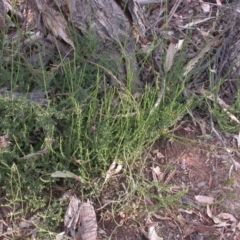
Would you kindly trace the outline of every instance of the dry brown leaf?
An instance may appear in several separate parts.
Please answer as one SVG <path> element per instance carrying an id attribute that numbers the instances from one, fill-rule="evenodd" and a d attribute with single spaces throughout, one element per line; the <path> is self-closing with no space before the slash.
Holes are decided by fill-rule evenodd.
<path id="1" fill-rule="evenodd" d="M 155 149 L 151 151 L 152 155 L 158 157 L 156 158 L 161 159 L 165 157 L 159 150 L 160 149 Z"/>
<path id="2" fill-rule="evenodd" d="M 214 201 L 214 197 L 207 196 L 197 195 L 196 194 L 195 198 L 198 203 L 203 204 L 212 204 Z"/>
<path id="3" fill-rule="evenodd" d="M 223 6 L 222 5 L 221 0 L 216 0 L 217 5 Z"/>
<path id="4" fill-rule="evenodd" d="M 185 225 L 183 229 L 183 233 L 184 239 L 188 237 L 190 235 L 196 231 L 193 227 L 194 226 L 187 224 L 189 225 Z"/>
<path id="5" fill-rule="evenodd" d="M 223 227 L 227 227 L 231 226 L 231 224 L 226 222 L 221 222 L 218 224 L 213 225 L 218 228 Z"/>
<path id="6" fill-rule="evenodd" d="M 209 35 L 209 31 L 206 31 L 200 28 L 196 28 L 202 35 L 205 40 L 207 40 L 207 36 L 209 39 L 210 33 Z"/>
<path id="7" fill-rule="evenodd" d="M 168 72 L 171 68 L 173 64 L 173 62 L 175 51 L 175 44 L 171 42 L 170 43 L 168 47 L 166 58 L 165 65 L 165 70 Z"/>
<path id="8" fill-rule="evenodd" d="M 96 215 L 93 207 L 89 202 L 85 203 L 82 203 L 77 197 L 73 196 L 72 196 L 67 210 L 65 214 L 64 219 L 65 234 L 68 235 L 69 233 L 77 240 L 96 240 L 97 238 L 97 226 Z M 75 235 L 75 233 L 76 228 L 77 229 L 77 233 Z M 61 239 L 62 234 L 58 237 Z"/>
<path id="9" fill-rule="evenodd" d="M 211 8 L 210 4 L 206 2 L 200 1 L 202 2 L 201 7 L 204 12 L 210 12 Z"/>
<path id="10" fill-rule="evenodd" d="M 207 205 L 207 213 L 208 217 L 209 217 L 215 222 L 213 223 L 220 224 L 221 222 L 221 220 L 216 217 L 212 215 L 209 205 Z"/>
<path id="11" fill-rule="evenodd" d="M 163 238 L 159 237 L 156 232 L 155 227 L 154 225 L 156 224 L 150 224 L 148 228 L 148 239 L 151 240 L 163 240 Z"/>
<path id="12" fill-rule="evenodd" d="M 78 228 L 78 232 L 76 236 L 76 240 L 96 240 L 97 238 L 97 224 L 96 215 L 93 206 L 88 202 L 86 203 L 82 203 L 80 209 L 80 222 Z"/>
<path id="13" fill-rule="evenodd" d="M 156 167 L 152 168 L 151 167 L 152 171 L 156 174 L 158 180 L 161 181 L 163 180 L 164 176 L 164 174 L 161 170 L 159 166 Z"/>
<path id="14" fill-rule="evenodd" d="M 186 170 L 186 159 L 184 158 L 180 161 L 181 165 L 180 165 L 182 170 Z"/>
<path id="15" fill-rule="evenodd" d="M 151 151 L 152 155 L 155 155 L 158 159 L 165 158 L 165 156 L 158 150 L 160 149 L 155 149 Z"/>
<path id="16" fill-rule="evenodd" d="M 188 126 L 182 129 L 186 130 L 185 131 L 190 132 L 194 132 L 196 131 L 190 128 L 192 127 Z"/>
<path id="17" fill-rule="evenodd" d="M 77 197 L 73 196 L 72 196 L 70 200 L 69 205 L 65 214 L 64 219 L 64 226 L 66 235 L 68 235 L 70 232 L 72 236 L 75 236 L 75 230 L 79 221 L 80 213 L 81 202 Z"/>
<path id="18" fill-rule="evenodd" d="M 7 135 L 2 135 L 4 136 L 0 136 L 0 149 L 3 148 L 5 148 L 9 146 L 10 144 L 10 143 L 7 139 Z"/>
<path id="19" fill-rule="evenodd" d="M 231 221 L 231 222 L 236 223 L 237 221 L 237 220 L 232 214 L 226 213 L 221 213 L 216 216 L 219 218 L 220 218 Z"/>
<path id="20" fill-rule="evenodd" d="M 122 163 L 120 162 L 118 162 L 118 163 L 114 160 L 110 166 L 106 174 L 106 175 L 104 182 L 105 184 L 107 180 L 112 176 L 120 172 L 123 167 Z"/>
<path id="21" fill-rule="evenodd" d="M 182 50 L 183 47 L 184 39 L 180 39 L 179 41 L 178 39 L 178 42 L 175 47 L 175 50 L 176 52 Z"/>
<path id="22" fill-rule="evenodd" d="M 55 240 L 65 240 L 66 239 L 65 236 L 66 236 L 64 232 L 62 232 L 56 235 Z"/>
<path id="23" fill-rule="evenodd" d="M 160 159 L 165 158 L 165 156 L 159 151 L 156 155 L 157 158 Z"/>
<path id="24" fill-rule="evenodd" d="M 82 179 L 80 177 L 69 171 L 56 171 L 52 173 L 51 176 L 51 177 L 56 178 L 72 178 L 78 181 L 82 182 Z"/>
<path id="25" fill-rule="evenodd" d="M 193 229 L 196 231 L 201 232 L 199 233 L 210 232 L 215 232 L 216 231 L 215 227 L 206 226 L 202 224 L 198 224 L 194 226 L 193 225 Z"/>

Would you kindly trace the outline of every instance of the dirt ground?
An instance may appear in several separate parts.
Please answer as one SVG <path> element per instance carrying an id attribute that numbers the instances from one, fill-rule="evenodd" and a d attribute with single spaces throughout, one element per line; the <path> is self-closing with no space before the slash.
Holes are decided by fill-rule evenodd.
<path id="1" fill-rule="evenodd" d="M 237 170 L 231 170 L 231 163 L 229 157 L 229 152 L 236 163 L 237 169 L 240 161 L 240 155 L 238 147 L 239 136 L 228 133 L 219 133 L 228 149 L 223 148 L 219 138 L 209 131 L 204 128 L 204 122 L 195 125 L 193 122 L 187 120 L 173 132 L 173 138 L 166 140 L 159 140 L 154 146 L 148 158 L 149 167 L 146 167 L 145 171 L 148 175 L 149 180 L 155 180 L 164 185 L 171 184 L 170 193 L 175 193 L 183 189 L 187 189 L 187 191 L 176 204 L 169 207 L 156 209 L 150 213 L 140 213 L 132 217 L 121 216 L 113 222 L 110 216 L 110 211 L 107 211 L 105 217 L 109 213 L 109 218 L 99 222 L 100 229 L 111 239 L 124 239 L 128 240 L 139 239 L 165 239 L 169 240 L 180 239 L 192 240 L 215 239 L 231 239 L 236 240 L 240 239 L 240 200 L 239 196 L 240 190 L 240 178 Z M 145 204 L 154 207 L 156 200 L 146 197 Z M 157 235 L 152 238 L 148 236 L 149 230 L 152 227 Z M 160 192 L 156 191 L 159 196 L 161 196 Z"/>

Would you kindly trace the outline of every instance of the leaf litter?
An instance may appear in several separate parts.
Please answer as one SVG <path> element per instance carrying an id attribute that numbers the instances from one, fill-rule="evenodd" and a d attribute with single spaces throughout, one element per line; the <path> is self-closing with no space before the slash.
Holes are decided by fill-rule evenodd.
<path id="1" fill-rule="evenodd" d="M 151 180 L 161 183 L 171 184 L 173 187 L 169 189 L 169 193 L 178 192 L 182 189 L 187 189 L 187 193 L 181 198 L 181 202 L 173 206 L 168 207 L 168 209 L 154 210 L 150 212 L 152 225 L 148 225 L 147 221 L 140 217 L 141 213 L 138 217 L 142 225 L 139 229 L 142 234 L 148 239 L 154 236 L 152 239 L 176 239 L 180 236 L 191 239 L 195 236 L 206 238 L 210 237 L 231 236 L 226 239 L 233 239 L 234 236 L 239 236 L 239 227 L 240 212 L 236 211 L 239 206 L 236 201 L 240 192 L 240 185 L 233 187 L 226 187 L 224 182 L 228 182 L 228 166 L 223 157 L 227 155 L 224 149 L 219 146 L 219 141 L 217 137 L 207 138 L 198 141 L 203 132 L 199 126 L 194 127 L 190 120 L 185 119 L 185 123 L 174 133 L 176 134 L 170 145 L 168 140 L 159 141 L 155 144 L 151 153 L 148 157 L 148 161 L 153 163 L 149 168 L 152 174 Z M 115 239 L 121 239 L 121 235 L 124 230 L 123 225 L 119 230 L 115 230 L 112 236 Z M 145 197 L 145 203 L 150 207 L 156 204 L 154 198 Z M 223 137 L 227 143 L 227 146 L 233 148 L 231 141 L 233 137 L 224 135 Z M 162 198 L 162 193 L 156 188 L 156 195 Z M 227 196 L 227 192 L 232 193 L 232 200 Z M 131 234 L 138 235 L 137 227 Z M 170 169 L 166 167 L 173 164 L 176 168 Z M 215 157 L 219 155 L 222 155 L 222 161 Z M 193 129 L 195 131 L 186 131 L 186 127 Z M 109 229 L 105 226 L 105 231 L 110 234 Z M 184 159 L 184 167 L 182 167 L 182 160 Z M 234 178 L 239 175 L 234 173 Z M 132 222 L 130 217 L 127 222 Z M 103 222 L 100 221 L 100 226 L 102 226 Z M 209 130 L 205 129 L 208 135 Z M 111 178 L 109 183 L 111 187 Z M 235 184 L 239 183 L 238 179 Z M 174 177 L 170 176 L 174 173 Z"/>

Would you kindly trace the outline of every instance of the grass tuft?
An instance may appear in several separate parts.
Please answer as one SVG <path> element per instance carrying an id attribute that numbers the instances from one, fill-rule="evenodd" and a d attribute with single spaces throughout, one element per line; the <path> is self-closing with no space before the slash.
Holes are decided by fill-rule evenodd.
<path id="1" fill-rule="evenodd" d="M 184 94 L 185 86 L 190 79 L 179 80 L 183 66 L 180 54 L 171 70 L 165 74 L 165 86 L 163 98 L 157 108 L 152 112 L 160 90 L 156 86 L 148 84 L 137 92 L 133 93 L 130 85 L 123 89 L 109 83 L 112 73 L 118 80 L 116 63 L 107 59 L 107 54 L 100 57 L 97 53 L 101 47 L 95 38 L 90 34 L 79 42 L 75 42 L 76 49 L 72 60 L 65 60 L 59 56 L 54 57 L 63 64 L 54 71 L 50 71 L 44 68 L 36 69 L 23 61 L 20 53 L 11 59 L 9 68 L 4 68 L 5 61 L 1 57 L 0 87 L 6 87 L 10 92 L 8 96 L 0 94 L 0 130 L 2 136 L 6 136 L 10 144 L 0 149 L 0 177 L 3 188 L 1 195 L 5 195 L 7 206 L 14 206 L 11 213 L 13 219 L 17 217 L 27 219 L 35 214 L 42 221 L 38 239 L 50 239 L 62 224 L 66 203 L 60 201 L 61 194 L 54 190 L 54 186 L 64 186 L 64 190 L 69 189 L 74 189 L 83 195 L 85 199 L 101 202 L 102 192 L 108 192 L 114 184 L 115 178 L 111 179 L 104 185 L 105 175 L 113 160 L 123 164 L 122 181 L 116 183 L 118 189 L 122 194 L 116 191 L 115 195 L 108 194 L 120 203 L 113 206 L 112 212 L 118 212 L 129 207 L 130 211 L 144 212 L 153 210 L 143 208 L 142 196 L 150 196 L 155 202 L 157 208 L 169 206 L 178 200 L 180 196 L 184 194 L 184 190 L 171 195 L 166 194 L 171 186 L 160 187 L 156 183 L 148 181 L 140 174 L 147 165 L 146 159 L 141 158 L 143 150 L 152 144 L 161 137 L 166 137 L 168 130 L 189 111 L 192 107 L 199 106 L 203 98 L 190 98 L 186 101 Z M 34 91 L 43 91 L 47 97 L 47 103 L 43 106 L 32 102 L 26 98 L 27 94 Z M 83 182 L 77 183 L 72 179 L 51 178 L 51 173 L 66 170 L 72 172 L 81 178 Z M 212 114 L 217 117 L 221 114 L 216 106 Z M 98 59 L 94 62 L 85 60 L 85 55 L 89 59 Z M 156 188 L 160 191 L 162 195 L 155 195 Z M 1 56 L 6 55 L 6 50 L 2 49 Z M 21 93 L 21 97 L 16 97 L 16 92 Z M 234 106 L 238 109 L 238 100 Z M 135 199 L 134 206 L 130 202 Z M 225 118 L 220 115 L 223 123 Z"/>

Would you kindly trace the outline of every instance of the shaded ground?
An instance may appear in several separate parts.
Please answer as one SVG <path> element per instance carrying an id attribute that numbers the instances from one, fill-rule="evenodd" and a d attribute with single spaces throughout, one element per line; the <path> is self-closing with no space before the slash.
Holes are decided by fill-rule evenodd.
<path id="1" fill-rule="evenodd" d="M 124 214 L 122 217 L 118 215 L 115 219 L 116 222 L 112 222 L 113 216 L 110 209 L 104 212 L 109 214 L 109 220 L 100 221 L 100 226 L 111 239 L 145 239 L 144 232 L 147 236 L 148 226 L 154 225 L 159 237 L 166 239 L 226 239 L 240 239 L 239 223 L 240 215 L 239 207 L 240 201 L 239 197 L 240 189 L 238 172 L 232 171 L 229 179 L 230 160 L 226 151 L 221 145 L 218 138 L 207 130 L 205 136 L 198 124 L 196 127 L 191 121 L 186 120 L 173 134 L 172 139 L 166 140 L 159 140 L 154 146 L 147 160 L 148 164 L 145 169 L 144 173 L 146 178 L 151 181 L 158 181 L 160 185 L 164 185 L 171 184 L 172 186 L 168 191 L 169 194 L 178 192 L 183 189 L 187 189 L 187 191 L 176 204 L 166 208 L 154 208 L 157 204 L 156 198 L 146 197 L 142 203 L 153 209 L 147 213 L 140 210 L 136 215 L 132 214 L 128 216 Z M 221 135 L 233 157 L 235 161 L 239 162 L 240 158 L 236 136 L 228 133 Z M 196 200 L 196 196 L 204 196 L 202 204 Z M 207 203 L 209 199 L 205 197 L 210 197 L 214 201 L 207 209 Z M 155 193 L 161 196 L 161 192 L 155 189 Z"/>

